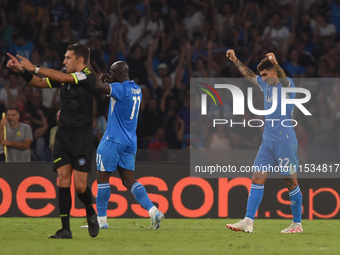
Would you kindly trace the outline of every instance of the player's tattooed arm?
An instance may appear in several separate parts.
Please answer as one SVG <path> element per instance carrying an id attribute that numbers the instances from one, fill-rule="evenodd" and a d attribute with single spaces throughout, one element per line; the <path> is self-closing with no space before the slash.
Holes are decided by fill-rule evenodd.
<path id="1" fill-rule="evenodd" d="M 239 70 L 244 77 L 253 83 L 257 85 L 256 79 L 257 75 L 250 69 L 243 64 L 239 59 L 235 59 L 237 60 L 234 62 L 233 62 Z"/>
<path id="2" fill-rule="evenodd" d="M 287 87 L 289 84 L 289 80 L 288 80 L 286 75 L 284 71 L 278 64 L 277 62 L 275 65 L 274 63 L 274 65 L 276 72 L 277 76 L 279 79 L 282 85 L 282 86 Z"/>
<path id="3" fill-rule="evenodd" d="M 226 52 L 226 57 L 230 59 L 236 66 L 239 70 L 243 76 L 256 85 L 258 85 L 256 81 L 256 79 L 257 75 L 251 70 L 247 67 L 240 61 L 237 59 L 235 54 L 234 50 L 231 49 Z"/>
<path id="4" fill-rule="evenodd" d="M 283 85 L 281 86 L 287 87 L 289 84 L 289 80 L 288 80 L 284 71 L 279 65 L 274 54 L 275 53 L 267 53 L 266 56 L 269 60 L 273 64 L 276 71 L 276 74 L 279 79 L 280 83 Z"/>

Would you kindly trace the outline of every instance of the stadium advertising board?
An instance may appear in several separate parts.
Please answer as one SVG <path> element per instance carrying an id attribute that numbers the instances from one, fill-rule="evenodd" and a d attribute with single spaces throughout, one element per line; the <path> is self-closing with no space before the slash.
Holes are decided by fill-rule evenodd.
<path id="1" fill-rule="evenodd" d="M 136 177 L 146 188 L 152 201 L 156 203 L 167 218 L 181 218 L 185 217 L 192 218 L 243 218 L 246 206 L 246 201 L 251 183 L 250 177 L 246 177 L 205 179 L 196 177 L 190 177 L 189 163 L 145 162 L 137 162 L 136 169 Z M 5 217 L 58 217 L 57 198 L 57 174 L 52 172 L 52 163 L 0 163 L 0 216 Z M 321 219 L 339 218 L 340 202 L 340 188 L 337 179 L 300 179 L 300 185 L 303 196 L 303 211 L 302 218 L 307 219 Z M 261 204 L 257 213 L 257 218 L 292 218 L 288 193 L 282 179 L 272 179 L 266 183 L 264 194 L 265 198 Z M 122 184 L 117 175 L 113 174 L 110 180 L 111 188 L 111 194 L 108 211 L 108 217 L 149 217 L 147 212 L 134 200 L 133 196 Z M 76 197 L 72 204 L 71 217 L 85 217 L 85 210 L 75 194 L 74 188 L 72 188 L 72 198 Z M 97 191 L 95 171 L 89 175 L 88 182 L 95 196 Z"/>

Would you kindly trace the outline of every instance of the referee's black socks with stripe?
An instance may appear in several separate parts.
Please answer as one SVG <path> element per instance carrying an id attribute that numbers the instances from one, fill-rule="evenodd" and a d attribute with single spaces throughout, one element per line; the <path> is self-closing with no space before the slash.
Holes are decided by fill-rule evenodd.
<path id="1" fill-rule="evenodd" d="M 65 188 L 59 187 L 58 190 L 58 194 L 59 194 L 58 198 L 58 202 L 60 214 L 60 216 L 62 224 L 62 229 L 66 229 L 66 230 L 70 231 L 70 223 L 69 218 L 71 207 L 71 197 L 70 188 Z"/>
<path id="2" fill-rule="evenodd" d="M 81 193 L 77 193 L 78 195 L 78 197 L 85 206 L 86 211 L 86 215 L 90 217 L 91 216 L 96 213 L 92 205 L 92 194 L 90 188 L 89 189 L 88 185 L 84 193 L 80 194 Z"/>

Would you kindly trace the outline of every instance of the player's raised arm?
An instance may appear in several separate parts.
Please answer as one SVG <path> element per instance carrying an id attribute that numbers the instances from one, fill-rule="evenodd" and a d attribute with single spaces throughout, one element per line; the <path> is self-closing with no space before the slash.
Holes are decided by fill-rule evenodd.
<path id="1" fill-rule="evenodd" d="M 282 85 L 283 86 L 287 87 L 289 84 L 289 80 L 288 80 L 286 75 L 284 71 L 279 65 L 277 61 L 274 53 L 268 53 L 265 55 L 269 60 L 272 64 L 273 64 L 276 71 L 276 74 L 279 79 L 279 80 Z"/>
<path id="2" fill-rule="evenodd" d="M 258 85 L 256 81 L 256 79 L 257 75 L 251 70 L 242 63 L 236 56 L 234 50 L 231 49 L 226 52 L 226 57 L 230 59 L 236 66 L 244 77 L 253 83 L 253 84 Z"/>
<path id="3" fill-rule="evenodd" d="M 97 90 L 108 95 L 110 94 L 110 88 L 109 84 L 111 81 L 111 76 L 109 74 L 103 73 L 105 74 L 102 74 L 98 77 L 97 75 L 96 86 L 96 90 Z"/>
<path id="4" fill-rule="evenodd" d="M 89 68 L 91 72 L 95 74 L 96 80 L 96 90 L 105 94 L 108 95 L 110 94 L 110 88 L 109 83 L 111 83 L 111 76 L 108 74 L 104 73 L 99 76 L 98 75 L 93 68 L 91 64 L 90 58 L 91 54 L 90 47 L 89 50 L 89 55 L 87 63 L 87 67 Z"/>

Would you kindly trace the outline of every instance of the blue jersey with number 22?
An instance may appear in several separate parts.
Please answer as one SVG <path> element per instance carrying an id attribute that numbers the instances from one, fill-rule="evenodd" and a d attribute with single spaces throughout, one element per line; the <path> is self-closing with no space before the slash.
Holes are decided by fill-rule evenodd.
<path id="1" fill-rule="evenodd" d="M 141 88 L 133 81 L 128 80 L 121 83 L 117 82 L 110 84 L 110 104 L 108 114 L 108 121 L 106 130 L 103 136 L 103 139 L 110 140 L 123 145 L 131 146 L 136 145 L 137 141 L 136 130 L 137 126 L 138 116 L 140 105 L 142 98 Z"/>

